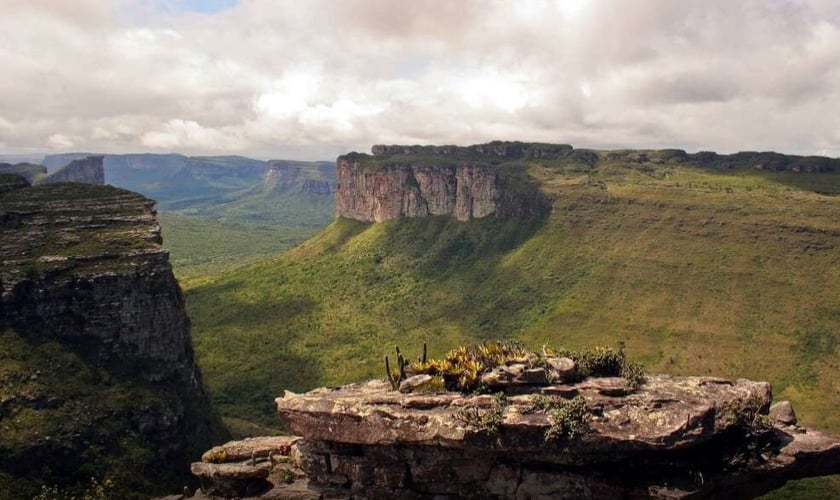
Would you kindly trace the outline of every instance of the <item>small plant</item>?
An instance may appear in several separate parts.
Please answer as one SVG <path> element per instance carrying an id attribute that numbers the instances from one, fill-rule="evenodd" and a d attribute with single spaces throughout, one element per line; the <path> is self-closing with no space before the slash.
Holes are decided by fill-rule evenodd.
<path id="1" fill-rule="evenodd" d="M 530 398 L 530 406 L 525 411 L 525 413 L 531 413 L 546 412 L 557 407 L 561 403 L 562 399 L 555 397 L 542 394 L 533 394 Z"/>
<path id="2" fill-rule="evenodd" d="M 278 478 L 281 483 L 290 484 L 294 482 L 294 476 L 293 472 L 289 469 L 285 468 L 281 468 L 276 473 Z"/>
<path id="3" fill-rule="evenodd" d="M 113 481 L 107 478 L 100 483 L 96 478 L 91 478 L 89 483 L 81 494 L 81 496 L 73 493 L 69 490 L 65 490 L 55 486 L 41 486 L 41 492 L 32 500 L 115 500 L 119 497 L 116 491 L 116 487 Z"/>
<path id="4" fill-rule="evenodd" d="M 489 409 L 483 412 L 474 406 L 460 408 L 453 414 L 453 418 L 467 426 L 477 428 L 483 431 L 489 435 L 495 435 L 499 433 L 504 419 L 504 412 L 508 403 L 504 393 L 497 393 L 494 398 L 494 402 Z"/>
<path id="5" fill-rule="evenodd" d="M 761 409 L 763 402 L 760 397 L 754 395 L 742 402 L 736 400 L 730 402 L 722 408 L 725 424 L 741 429 L 747 436 L 756 437 L 760 437 L 772 430 L 773 426 L 772 422 L 768 415 L 761 413 Z"/>
<path id="6" fill-rule="evenodd" d="M 581 396 L 576 396 L 575 398 L 561 403 L 551 411 L 549 418 L 551 423 L 550 427 L 545 432 L 544 438 L 546 442 L 557 441 L 565 439 L 575 439 L 587 433 L 591 429 L 589 424 L 591 411 L 585 399 Z"/>
<path id="7" fill-rule="evenodd" d="M 636 390 L 646 382 L 646 376 L 643 365 L 639 364 L 640 363 L 625 362 L 621 374 L 625 379 L 632 390 Z"/>

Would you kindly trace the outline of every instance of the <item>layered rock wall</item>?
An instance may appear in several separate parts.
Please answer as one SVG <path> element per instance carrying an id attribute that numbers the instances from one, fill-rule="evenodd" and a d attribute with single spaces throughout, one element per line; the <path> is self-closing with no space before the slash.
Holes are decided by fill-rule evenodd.
<path id="1" fill-rule="evenodd" d="M 0 328 L 8 327 L 22 331 L 39 330 L 71 343 L 88 343 L 105 360 L 137 361 L 148 379 L 160 379 L 176 374 L 191 379 L 195 370 L 190 337 L 190 326 L 180 289 L 173 275 L 166 250 L 161 247 L 160 227 L 157 223 L 152 201 L 134 193 L 106 187 L 55 185 L 16 190 L 0 198 L 0 217 L 4 222 L 0 229 L 0 254 L 3 264 L 0 274 Z"/>
<path id="2" fill-rule="evenodd" d="M 358 220 L 378 222 L 401 217 L 423 217 L 433 215 L 449 215 L 461 221 L 488 216 L 498 211 L 500 198 L 498 175 L 491 167 L 467 164 L 454 166 L 431 166 L 404 164 L 391 165 L 375 170 L 367 169 L 355 162 L 346 158 L 340 158 L 337 164 L 339 183 L 336 199 L 337 213 L 341 216 Z"/>

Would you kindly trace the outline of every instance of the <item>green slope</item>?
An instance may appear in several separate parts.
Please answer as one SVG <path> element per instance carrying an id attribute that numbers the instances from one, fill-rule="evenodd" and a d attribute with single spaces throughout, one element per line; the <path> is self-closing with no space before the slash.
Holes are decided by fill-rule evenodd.
<path id="1" fill-rule="evenodd" d="M 771 379 L 779 396 L 793 398 L 809 423 L 840 430 L 832 379 L 840 370 L 835 352 L 840 324 L 837 301 L 840 296 L 840 198 L 813 192 L 840 193 L 840 175 L 704 171 L 690 167 L 664 166 L 654 175 L 615 164 L 605 164 L 587 176 L 558 167 L 532 167 L 530 172 L 555 199 L 551 215 L 543 220 L 504 220 L 493 218 L 461 223 L 442 217 L 367 224 L 341 219 L 287 254 L 221 274 L 187 290 L 199 356 L 212 389 L 221 402 L 236 401 L 240 390 L 226 385 L 233 380 L 270 399 L 284 388 L 303 389 L 319 383 L 340 383 L 380 373 L 379 359 L 397 342 L 409 348 L 426 340 L 437 354 L 459 343 L 486 338 L 517 337 L 535 346 L 546 342 L 574 347 L 623 339 L 634 357 L 646 360 L 650 371 L 717 374 Z"/>
<path id="2" fill-rule="evenodd" d="M 602 157 L 593 169 L 584 163 L 552 161 L 523 166 L 553 200 L 552 214 L 541 220 L 501 220 L 494 217 L 462 223 L 442 217 L 369 224 L 341 219 L 290 252 L 194 282 L 186 291 L 198 357 L 214 400 L 224 415 L 274 424 L 272 401 L 283 389 L 304 390 L 323 384 L 339 384 L 382 374 L 382 359 L 397 344 L 410 351 L 428 341 L 431 355 L 439 355 L 455 345 L 490 338 L 517 338 L 534 348 L 546 343 L 574 348 L 625 340 L 630 357 L 644 361 L 649 372 L 745 377 L 772 381 L 777 399 L 792 399 L 804 424 L 839 432 L 840 361 L 836 349 L 840 336 L 840 175 L 833 173 L 762 172 L 744 168 L 722 169 L 659 163 L 636 164 Z"/>

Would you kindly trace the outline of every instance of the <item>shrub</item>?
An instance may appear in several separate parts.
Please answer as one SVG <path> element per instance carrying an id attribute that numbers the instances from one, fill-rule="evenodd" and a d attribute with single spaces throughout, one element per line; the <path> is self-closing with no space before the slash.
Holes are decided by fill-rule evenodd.
<path id="1" fill-rule="evenodd" d="M 559 403 L 551 412 L 549 417 L 551 424 L 545 432 L 544 438 L 546 442 L 555 441 L 566 439 L 575 439 L 587 433 L 590 429 L 590 417 L 591 411 L 585 399 L 581 396 L 577 396 L 570 400 Z"/>

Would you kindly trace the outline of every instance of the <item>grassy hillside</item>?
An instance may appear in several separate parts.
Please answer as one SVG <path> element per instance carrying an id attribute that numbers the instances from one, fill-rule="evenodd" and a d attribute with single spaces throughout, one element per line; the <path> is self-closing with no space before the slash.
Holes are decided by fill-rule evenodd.
<path id="1" fill-rule="evenodd" d="M 427 341 L 434 356 L 458 344 L 492 338 L 517 338 L 534 348 L 546 343 L 573 348 L 626 341 L 629 355 L 645 363 L 649 372 L 745 377 L 772 381 L 776 399 L 792 399 L 804 424 L 840 432 L 840 357 L 837 352 L 840 327 L 840 174 L 771 172 L 742 168 L 703 168 L 666 162 L 637 164 L 603 156 L 593 164 L 564 160 L 527 163 L 522 166 L 554 201 L 550 216 L 537 220 L 502 220 L 494 217 L 462 223 L 444 217 L 367 224 L 341 219 L 290 252 L 192 283 L 186 290 L 197 353 L 213 398 L 223 415 L 274 424 L 272 401 L 283 389 L 304 390 L 323 384 L 339 384 L 383 374 L 382 359 L 397 344 L 409 352 Z"/>
<path id="2" fill-rule="evenodd" d="M 840 175 L 713 171 L 666 165 L 649 172 L 603 162 L 596 170 L 584 172 L 563 165 L 532 166 L 529 171 L 555 199 L 550 217 L 531 221 L 487 219 L 461 223 L 440 217 L 369 224 L 339 219 L 318 235 L 286 254 L 222 274 L 187 290 L 198 353 L 217 401 L 240 416 L 256 411 L 243 400 L 254 399 L 270 419 L 269 400 L 284 388 L 300 390 L 321 383 L 339 383 L 379 374 L 381 357 L 397 342 L 408 348 L 426 341 L 437 354 L 459 343 L 486 338 L 516 337 L 531 345 L 562 344 L 570 347 L 626 340 L 629 351 L 655 371 L 763 378 L 773 381 L 777 396 L 793 398 L 807 423 L 840 430 L 835 381 L 840 369 L 835 351 L 840 323 L 836 305 L 840 292 L 840 198 Z"/>

